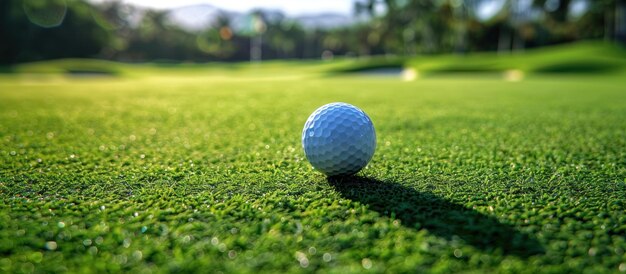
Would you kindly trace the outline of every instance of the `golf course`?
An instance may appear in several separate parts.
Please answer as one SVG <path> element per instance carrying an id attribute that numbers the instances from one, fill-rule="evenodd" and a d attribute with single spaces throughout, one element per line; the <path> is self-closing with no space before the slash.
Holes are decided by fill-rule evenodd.
<path id="1" fill-rule="evenodd" d="M 222 63 L 123 63 L 90 59 L 63 59 L 19 64 L 1 69 L 0 78 L 0 273 L 120 272 L 137 273 L 287 273 L 298 272 L 345 273 L 626 273 L 626 49 L 601 42 L 580 42 L 503 55 L 495 53 L 449 54 L 407 57 L 336 58 L 332 60 L 292 60 Z M 328 178 L 309 165 L 301 145 L 302 130 L 307 117 L 319 107 L 330 102 L 346 102 L 366 111 L 376 128 L 377 148 L 368 166 L 353 176 Z M 379 73 L 390 68 L 398 73 Z"/>

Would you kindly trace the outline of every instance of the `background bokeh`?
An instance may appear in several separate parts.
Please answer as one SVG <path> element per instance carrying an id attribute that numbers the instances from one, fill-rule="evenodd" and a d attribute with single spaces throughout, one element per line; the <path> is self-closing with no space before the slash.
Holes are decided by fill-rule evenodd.
<path id="1" fill-rule="evenodd" d="M 0 2 L 0 63 L 5 64 L 60 58 L 98 58 L 123 61 L 189 61 L 193 62 L 309 58 L 332 58 L 338 56 L 405 55 L 494 51 L 503 53 L 587 39 L 599 39 L 624 43 L 626 39 L 626 2 L 621 0 L 471 0 L 345 0 L 340 2 L 351 7 L 349 12 L 316 10 L 295 14 L 275 6 L 264 6 L 250 1 L 248 11 L 228 9 L 215 4 L 191 4 L 172 8 L 137 6 L 124 1 L 45 0 L 9 0 Z"/>

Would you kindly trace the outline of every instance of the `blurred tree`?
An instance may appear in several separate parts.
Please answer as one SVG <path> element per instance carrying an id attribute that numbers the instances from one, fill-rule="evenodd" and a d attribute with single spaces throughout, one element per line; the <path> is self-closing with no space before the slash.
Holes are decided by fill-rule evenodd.
<path id="1" fill-rule="evenodd" d="M 215 23 L 202 30 L 189 30 L 170 22 L 171 12 L 136 8 L 117 0 L 109 0 L 96 5 L 84 0 L 0 0 L 0 64 L 69 57 L 95 57 L 131 61 L 163 59 L 181 61 L 248 60 L 263 53 L 263 59 L 286 58 L 319 58 L 325 51 L 329 55 L 423 54 L 477 51 L 496 51 L 505 52 L 584 39 L 626 40 L 626 0 L 378 0 L 357 0 L 354 5 L 356 20 L 354 25 L 331 29 L 305 28 L 279 11 L 257 10 L 247 16 L 247 25 L 226 12 L 208 20 Z M 483 17 L 485 7 L 492 9 L 491 15 Z"/>
<path id="2" fill-rule="evenodd" d="M 355 11 L 358 15 L 365 14 L 373 18 L 371 24 L 370 43 L 379 39 L 384 52 L 404 53 L 413 54 L 417 52 L 426 53 L 433 53 L 454 51 L 463 52 L 468 48 L 468 41 L 467 30 L 470 18 L 470 9 L 475 5 L 474 0 L 465 1 L 455 0 L 442 0 L 438 1 L 428 0 L 364 0 L 355 3 Z M 376 10 L 385 10 L 385 14 L 377 14 Z M 383 9 L 376 7 L 383 4 Z M 373 44 L 374 49 L 379 45 Z"/>
<path id="3" fill-rule="evenodd" d="M 616 36 L 616 32 L 619 28 L 620 24 L 624 24 L 624 22 L 620 22 L 619 12 L 624 12 L 626 1 L 620 0 L 595 0 L 590 2 L 589 11 L 581 18 L 580 26 L 584 38 L 594 38 L 603 37 L 606 41 L 615 40 Z"/>
<path id="4" fill-rule="evenodd" d="M 300 25 L 292 20 L 286 19 L 279 23 L 279 25 L 273 25 L 268 28 L 268 32 L 267 34 L 271 47 L 276 50 L 276 57 L 281 58 L 294 58 L 298 57 L 297 52 L 298 47 L 304 39 L 305 33 Z"/>
<path id="5" fill-rule="evenodd" d="M 626 0 L 620 0 L 616 2 L 615 19 L 615 39 L 623 44 L 626 44 Z"/>
<path id="6" fill-rule="evenodd" d="M 162 59 L 163 60 L 188 60 L 205 61 L 210 60 L 210 55 L 202 51 L 198 48 L 198 43 L 196 35 L 186 31 L 168 21 L 168 15 L 167 11 L 146 10 L 135 32 L 131 37 L 128 43 L 128 48 L 125 53 L 133 59 L 146 60 Z"/>
<path id="7" fill-rule="evenodd" d="M 98 12 L 100 16 L 94 16 L 100 25 L 113 32 L 114 34 L 111 41 L 108 46 L 103 49 L 101 56 L 110 59 L 124 58 L 124 56 L 119 54 L 127 49 L 129 40 L 133 34 L 133 25 L 131 21 L 138 13 L 137 9 L 130 5 L 125 4 L 120 0 L 110 0 L 112 1 L 107 1 L 96 7 L 97 10 L 93 12 Z"/>
<path id="8" fill-rule="evenodd" d="M 38 1 L 12 0 L 10 1 L 0 1 L 0 51 L 0 63 L 10 63 L 32 61 L 47 59 L 71 57 L 95 57 L 109 44 L 112 38 L 112 33 L 94 19 L 100 17 L 98 13 L 92 14 L 93 7 L 86 2 L 74 0 L 58 0 Z"/>
<path id="9" fill-rule="evenodd" d="M 200 50 L 222 60 L 230 58 L 236 52 L 236 46 L 233 42 L 234 34 L 231 25 L 229 17 L 220 13 L 212 26 L 197 36 L 197 45 Z"/>
<path id="10" fill-rule="evenodd" d="M 551 20 L 562 23 L 566 22 L 568 18 L 568 14 L 570 9 L 570 5 L 572 2 L 572 0 L 533 0 L 533 6 L 541 8 L 546 16 Z"/>

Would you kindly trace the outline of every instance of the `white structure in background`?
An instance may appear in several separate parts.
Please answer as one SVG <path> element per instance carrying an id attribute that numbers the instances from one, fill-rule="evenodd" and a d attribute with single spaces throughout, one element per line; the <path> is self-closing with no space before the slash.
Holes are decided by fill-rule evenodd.
<path id="1" fill-rule="evenodd" d="M 261 15 L 257 14 L 253 14 L 251 18 L 252 29 L 253 33 L 251 36 L 250 47 L 250 62 L 261 62 L 262 58 L 262 45 L 263 39 L 262 41 L 263 34 L 266 30 L 266 25 Z"/>

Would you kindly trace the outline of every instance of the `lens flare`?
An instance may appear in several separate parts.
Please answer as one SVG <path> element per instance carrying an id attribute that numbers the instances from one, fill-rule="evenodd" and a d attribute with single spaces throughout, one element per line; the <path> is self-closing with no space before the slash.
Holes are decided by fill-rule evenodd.
<path id="1" fill-rule="evenodd" d="M 65 17 L 67 12 L 67 4 L 65 0 L 59 0 L 55 1 L 25 1 L 23 4 L 23 10 L 30 22 L 41 27 L 47 28 L 51 28 L 59 26 L 63 23 Z"/>

